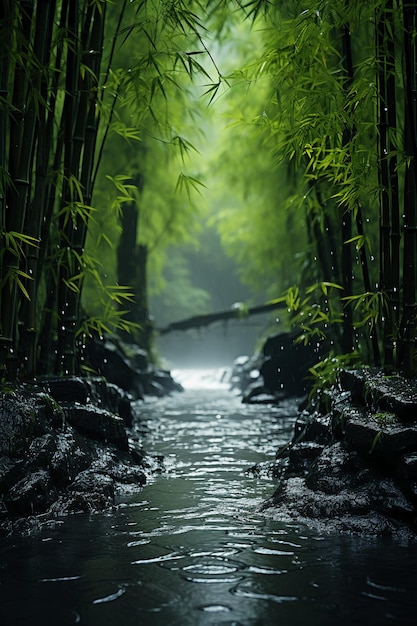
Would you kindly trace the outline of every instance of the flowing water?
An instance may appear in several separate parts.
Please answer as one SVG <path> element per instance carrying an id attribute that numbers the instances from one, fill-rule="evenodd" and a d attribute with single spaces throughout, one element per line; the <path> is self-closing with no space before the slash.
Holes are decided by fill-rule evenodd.
<path id="1" fill-rule="evenodd" d="M 256 463 L 273 459 L 278 446 L 289 441 L 296 413 L 296 402 L 287 402 L 278 407 L 241 405 L 240 399 L 210 376 L 185 377 L 186 391 L 167 398 L 149 401 L 139 407 L 148 429 L 144 442 L 146 450 L 165 457 L 166 472 L 154 478 L 139 494 L 124 497 L 117 510 L 106 514 L 71 516 L 57 527 L 32 537 L 0 539 L 0 625 L 61 626 L 74 623 L 89 626 L 158 626 L 265 625 L 296 626 L 417 624 L 417 546 L 400 544 L 394 540 L 320 533 L 308 527 L 272 521 L 259 512 L 259 504 L 275 490 L 271 479 L 245 472 Z"/>

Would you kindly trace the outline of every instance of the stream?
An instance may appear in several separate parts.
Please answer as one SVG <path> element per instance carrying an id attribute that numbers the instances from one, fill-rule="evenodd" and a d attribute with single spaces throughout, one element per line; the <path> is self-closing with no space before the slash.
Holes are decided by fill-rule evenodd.
<path id="1" fill-rule="evenodd" d="M 273 521 L 259 511 L 261 503 L 275 490 L 273 479 L 245 471 L 256 463 L 273 460 L 278 447 L 289 441 L 297 411 L 296 400 L 287 400 L 277 407 L 246 405 L 220 379 L 220 372 L 172 372 L 185 385 L 185 391 L 160 399 L 149 399 L 137 405 L 147 430 L 142 443 L 149 453 L 165 456 L 165 472 L 152 477 L 140 493 L 123 496 L 115 511 L 93 515 L 75 514 L 34 536 L 0 538 L 0 625 L 63 626 L 76 623 L 88 626 L 234 626 L 296 626 L 417 624 L 417 544 L 407 545 L 391 539 L 322 533 L 307 526 Z"/>

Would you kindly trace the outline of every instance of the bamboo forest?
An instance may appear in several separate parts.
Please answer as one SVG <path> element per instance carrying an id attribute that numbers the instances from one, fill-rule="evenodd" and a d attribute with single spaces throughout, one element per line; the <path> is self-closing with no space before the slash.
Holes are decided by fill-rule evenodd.
<path id="1" fill-rule="evenodd" d="M 415 5 L 410 2 L 316 2 L 303 9 L 303 2 L 256 2 L 3 2 L 1 10 L 1 58 L 1 362 L 5 379 L 25 378 L 41 372 L 74 373 L 79 370 L 85 336 L 106 331 L 126 334 L 149 350 L 153 330 L 149 315 L 149 289 L 162 291 L 170 249 L 183 244 L 207 215 L 207 206 L 227 254 L 237 260 L 243 281 L 273 301 L 284 297 L 289 309 L 287 324 L 302 329 L 306 341 L 329 336 L 334 356 L 403 371 L 408 377 L 415 373 L 416 296 L 415 85 Z M 182 287 L 178 270 L 170 279 L 179 292 Z M 205 294 L 186 294 L 198 306 Z"/>
<path id="2" fill-rule="evenodd" d="M 417 151 L 417 0 L 0 0 L 0 622 L 6 624 L 41 626 L 52 624 L 186 626 L 331 626 L 415 624 L 417 609 Z"/>

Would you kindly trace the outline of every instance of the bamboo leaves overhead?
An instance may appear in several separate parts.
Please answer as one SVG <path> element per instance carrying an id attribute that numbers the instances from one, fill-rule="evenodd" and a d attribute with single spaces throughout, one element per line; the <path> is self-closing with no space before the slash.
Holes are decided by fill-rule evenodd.
<path id="1" fill-rule="evenodd" d="M 99 261 L 86 252 L 87 236 L 100 211 L 95 205 L 94 188 L 102 180 L 100 170 L 106 143 L 110 137 L 120 136 L 130 144 L 143 140 L 143 133 L 152 117 L 154 128 L 170 128 L 168 99 L 176 88 L 179 98 L 185 82 L 178 74 L 178 60 L 186 59 L 182 66 L 187 78 L 202 73 L 206 79 L 210 76 L 198 57 L 211 54 L 201 46 L 203 27 L 201 17 L 184 2 L 123 2 L 117 5 L 101 0 L 37 0 L 6 1 L 0 9 L 0 98 L 1 169 L 0 222 L 2 234 L 0 332 L 1 364 L 3 374 L 11 379 L 53 369 L 57 373 L 74 373 L 78 367 L 78 338 L 82 330 L 89 330 L 80 300 L 86 277 L 94 278 L 104 298 L 102 328 L 128 328 L 129 324 L 112 307 L 130 299 L 129 289 L 119 286 L 117 293 L 104 283 L 98 271 Z M 192 145 L 176 129 L 172 143 L 185 155 Z M 183 172 L 179 184 L 185 188 L 201 186 L 196 178 Z M 130 57 L 129 65 L 118 64 L 122 47 Z M 100 327 L 95 317 L 91 323 L 94 328 Z M 103 231 L 103 240 L 112 238 Z M 159 104 L 165 101 L 165 113 Z M 168 146 L 172 139 L 163 137 Z M 119 176 L 121 171 L 107 173 Z"/>
<path id="2" fill-rule="evenodd" d="M 247 281 L 267 287 L 271 297 L 280 298 L 297 288 L 306 311 L 290 311 L 289 319 L 304 317 L 303 330 L 329 334 L 335 351 L 360 354 L 365 363 L 384 364 L 387 370 L 399 368 L 412 377 L 416 366 L 417 299 L 416 78 L 416 2 L 409 0 L 346 1 L 314 0 L 306 7 L 303 2 L 150 0 L 114 3 L 103 0 L 3 0 L 0 10 L 0 200 L 1 254 L 0 350 L 3 373 L 10 378 L 53 369 L 57 374 L 78 371 L 78 338 L 89 329 L 129 328 L 123 312 L 128 303 L 132 320 L 146 272 L 142 271 L 138 284 L 117 288 L 115 250 L 119 241 L 127 240 L 138 259 L 148 259 L 154 271 L 164 258 L 157 251 L 188 236 L 188 222 L 195 210 L 192 199 L 207 194 L 207 182 L 201 179 L 196 155 L 201 151 L 203 130 L 210 129 L 209 115 L 218 109 L 230 124 L 230 133 L 216 127 L 220 147 L 209 149 L 217 160 L 205 169 L 215 176 L 215 216 L 225 246 L 240 262 Z M 93 281 L 104 318 L 83 308 Z M 127 223 L 134 224 L 135 233 L 120 237 Z M 337 285 L 327 293 L 310 285 Z M 199 118 L 202 103 L 207 107 L 207 118 Z"/>

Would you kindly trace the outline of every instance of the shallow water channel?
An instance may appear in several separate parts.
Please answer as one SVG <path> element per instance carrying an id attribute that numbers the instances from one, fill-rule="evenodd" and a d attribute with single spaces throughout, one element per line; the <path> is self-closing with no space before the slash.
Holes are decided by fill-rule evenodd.
<path id="1" fill-rule="evenodd" d="M 274 491 L 274 482 L 266 476 L 256 477 L 245 471 L 256 463 L 273 459 L 277 448 L 289 440 L 296 413 L 296 401 L 276 407 L 245 405 L 211 374 L 188 376 L 178 372 L 187 387 L 184 393 L 142 403 L 139 407 L 148 429 L 143 445 L 148 451 L 165 457 L 166 473 L 151 479 L 140 493 L 124 498 L 115 512 L 93 515 L 72 515 L 59 526 L 34 537 L 0 539 L 0 625 L 60 626 L 79 624 L 90 626 L 150 626 L 269 625 L 296 626 L 417 624 L 417 545 L 404 545 L 392 540 L 320 533 L 305 526 L 272 521 L 259 512 L 259 504 Z"/>

